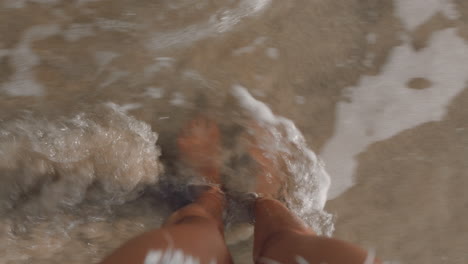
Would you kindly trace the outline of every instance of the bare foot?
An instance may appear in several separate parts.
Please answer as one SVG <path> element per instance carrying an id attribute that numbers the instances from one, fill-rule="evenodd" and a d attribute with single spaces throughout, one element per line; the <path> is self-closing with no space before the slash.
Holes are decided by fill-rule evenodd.
<path id="1" fill-rule="evenodd" d="M 273 143 L 274 137 L 268 130 L 255 123 L 251 123 L 249 127 L 253 133 L 245 133 L 243 137 L 247 142 L 247 150 L 251 157 L 256 163 L 255 178 L 256 176 L 255 192 L 263 197 L 279 199 L 282 184 L 282 178 L 278 163 L 280 161 L 279 157 L 280 153 L 272 150 L 268 150 L 267 146 Z"/>
<path id="2" fill-rule="evenodd" d="M 216 123 L 202 116 L 198 116 L 187 124 L 179 136 L 178 140 L 178 146 L 180 153 L 180 159 L 192 168 L 208 183 L 217 184 L 221 183 L 219 171 L 221 160 L 220 134 L 219 129 Z"/>

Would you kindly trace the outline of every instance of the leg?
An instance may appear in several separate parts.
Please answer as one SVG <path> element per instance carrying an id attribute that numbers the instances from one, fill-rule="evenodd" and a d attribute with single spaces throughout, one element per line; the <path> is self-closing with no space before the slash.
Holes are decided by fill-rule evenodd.
<path id="1" fill-rule="evenodd" d="M 102 264 L 146 263 L 153 264 L 167 263 L 217 263 L 221 264 L 232 263 L 230 255 L 224 242 L 223 231 L 223 220 L 222 215 L 225 208 L 225 197 L 218 187 L 211 187 L 207 186 L 200 196 L 191 204 L 173 213 L 162 228 L 145 233 L 128 242 L 104 260 Z M 178 144 L 181 160 L 189 166 L 193 168 L 202 181 L 214 185 L 220 185 L 219 166 L 220 138 L 218 128 L 214 123 L 204 118 L 200 117 L 190 122 L 178 139 Z"/>
<path id="2" fill-rule="evenodd" d="M 254 263 L 273 264 L 281 263 L 314 264 L 320 264 L 324 263 L 331 264 L 363 264 L 380 263 L 373 260 L 367 260 L 367 252 L 351 244 L 338 240 L 325 237 L 319 237 L 281 203 L 276 198 L 281 194 L 281 186 L 285 179 L 280 174 L 282 153 L 274 153 L 266 147 L 262 147 L 262 145 L 268 146 L 268 141 L 275 140 L 270 133 L 257 124 L 251 124 L 254 134 L 244 136 L 248 144 L 248 151 L 250 155 L 257 163 L 256 182 L 255 192 L 260 194 L 265 198 L 260 198 L 255 201 L 253 206 L 255 217 L 254 248 Z"/>
<path id="3" fill-rule="evenodd" d="M 335 239 L 324 237 L 316 236 L 314 232 L 304 226 L 302 222 L 293 215 L 285 206 L 275 199 L 263 198 L 255 201 L 255 214 L 256 220 L 255 224 L 254 245 L 254 257 L 255 263 L 260 263 L 264 264 L 273 263 L 299 263 L 320 264 L 324 263 L 331 264 L 366 264 L 381 263 L 377 260 L 371 259 L 367 259 L 368 255 L 366 251 L 349 243 Z"/>
<path id="4" fill-rule="evenodd" d="M 215 186 L 206 191 L 193 203 L 173 213 L 162 228 L 145 233 L 129 241 L 101 262 L 103 264 L 111 264 L 145 263 L 145 259 L 150 252 L 160 256 L 161 261 L 165 257 L 174 260 L 170 263 L 184 263 L 178 254 L 183 252 L 185 261 L 189 258 L 196 259 L 200 261 L 199 263 L 231 263 L 231 258 L 224 241 L 222 215 L 225 206 L 224 196 Z M 155 261 L 150 263 L 158 264 L 161 262 Z"/>

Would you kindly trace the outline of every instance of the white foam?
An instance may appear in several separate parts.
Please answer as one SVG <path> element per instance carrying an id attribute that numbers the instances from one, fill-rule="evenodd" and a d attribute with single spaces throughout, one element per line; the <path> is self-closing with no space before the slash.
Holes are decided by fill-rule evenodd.
<path id="1" fill-rule="evenodd" d="M 237 49 L 232 52 L 233 55 L 236 56 L 237 56 L 245 54 L 251 53 L 255 50 L 255 46 L 244 46 L 246 47 L 242 47 Z"/>
<path id="2" fill-rule="evenodd" d="M 157 50 L 180 45 L 188 45 L 194 42 L 219 33 L 224 33 L 229 31 L 244 18 L 252 16 L 258 13 L 268 6 L 271 2 L 271 0 L 242 0 L 236 8 L 232 9 L 221 9 L 211 16 L 207 21 L 191 25 L 179 30 L 168 32 L 158 32 L 152 37 L 147 46 L 150 50 Z"/>
<path id="3" fill-rule="evenodd" d="M 450 19 L 457 19 L 459 15 L 456 9 L 456 7 L 452 0 L 395 0 L 395 5 L 396 15 L 401 19 L 406 29 L 411 31 L 415 29 L 429 20 L 433 16 L 439 12 L 443 14 Z"/>
<path id="4" fill-rule="evenodd" d="M 225 10 L 220 13 L 220 18 L 216 24 L 217 31 L 221 33 L 226 32 L 230 30 L 238 23 L 244 18 L 252 15 L 262 10 L 270 4 L 271 0 L 244 0 L 246 1 L 241 1 L 238 8 L 229 10 Z"/>
<path id="5" fill-rule="evenodd" d="M 113 103 L 107 103 L 108 106 L 113 107 L 119 111 L 126 114 L 130 111 L 141 108 L 143 105 L 139 103 L 132 103 L 120 105 Z"/>
<path id="6" fill-rule="evenodd" d="M 28 0 L 31 2 L 42 4 L 54 4 L 59 2 L 62 0 Z"/>
<path id="7" fill-rule="evenodd" d="M 42 85 L 35 81 L 34 71 L 34 67 L 40 64 L 40 58 L 35 54 L 31 48 L 32 42 L 43 39 L 59 33 L 59 25 L 38 25 L 30 28 L 25 32 L 16 47 L 12 49 L 8 55 L 14 69 L 13 75 L 8 82 L 1 86 L 0 89 L 12 96 L 38 96 L 43 95 L 44 90 Z"/>
<path id="8" fill-rule="evenodd" d="M 194 70 L 187 70 L 182 73 L 182 76 L 186 79 L 192 80 L 196 81 L 204 86 L 204 87 L 209 88 L 214 88 L 218 86 L 218 85 L 217 81 L 209 80 L 205 78 L 198 72 Z"/>
<path id="9" fill-rule="evenodd" d="M 266 38 L 264 37 L 259 37 L 255 39 L 250 45 L 236 49 L 231 53 L 235 56 L 237 56 L 254 52 L 257 47 L 258 46 L 262 45 L 266 40 Z"/>
<path id="10" fill-rule="evenodd" d="M 243 87 L 239 85 L 233 85 L 232 90 L 233 88 L 233 94 L 240 100 L 240 104 L 246 109 L 250 111 L 255 119 L 272 124 L 276 124 L 277 120 L 275 116 L 269 107 L 265 104 L 257 100 L 249 94 L 249 92 Z"/>
<path id="11" fill-rule="evenodd" d="M 376 259 L 376 254 L 375 250 L 369 250 L 366 257 L 364 264 L 374 264 Z"/>
<path id="12" fill-rule="evenodd" d="M 23 8 L 25 5 L 27 1 L 42 4 L 53 4 L 58 3 L 59 0 L 5 0 L 4 3 L 4 7 L 9 8 Z"/>
<path id="13" fill-rule="evenodd" d="M 104 87 L 108 86 L 121 79 L 129 75 L 130 74 L 128 71 L 114 70 L 110 72 L 110 73 L 106 80 L 103 81 L 100 85 L 100 87 Z"/>
<path id="14" fill-rule="evenodd" d="M 296 96 L 295 98 L 295 102 L 298 104 L 302 105 L 303 104 L 306 102 L 305 97 L 301 96 Z"/>
<path id="15" fill-rule="evenodd" d="M 3 5 L 6 8 L 23 8 L 25 5 L 25 0 L 4 0 Z"/>
<path id="16" fill-rule="evenodd" d="M 65 40 L 73 42 L 85 37 L 92 36 L 94 35 L 93 26 L 90 24 L 72 24 L 63 32 Z"/>
<path id="17" fill-rule="evenodd" d="M 268 57 L 272 59 L 278 59 L 279 57 L 279 50 L 276 48 L 267 48 L 265 52 Z"/>
<path id="18" fill-rule="evenodd" d="M 99 73 L 102 72 L 103 69 L 117 57 L 120 56 L 120 55 L 114 52 L 108 51 L 96 51 L 94 55 L 97 65 L 98 63 L 98 68 L 97 72 Z"/>
<path id="19" fill-rule="evenodd" d="M 185 98 L 183 94 L 179 92 L 175 92 L 173 95 L 172 99 L 170 101 L 171 104 L 177 106 L 181 106 L 185 104 Z"/>
<path id="20" fill-rule="evenodd" d="M 111 31 L 128 32 L 136 29 L 139 26 L 135 23 L 133 23 L 119 20 L 115 20 L 100 18 L 99 17 L 96 21 L 97 26 L 102 30 Z"/>
<path id="21" fill-rule="evenodd" d="M 156 87 L 148 87 L 147 89 L 146 87 L 146 92 L 143 94 L 152 98 L 158 99 L 162 98 L 164 94 L 164 90 L 162 88 Z"/>
<path id="22" fill-rule="evenodd" d="M 340 102 L 337 106 L 337 112 L 334 135 L 327 143 L 322 152 L 322 156 L 327 165 L 327 169 L 332 177 L 332 184 L 329 195 L 330 200 L 335 198 L 353 185 L 353 175 L 357 166 L 356 155 L 365 150 L 371 143 L 387 139 L 403 131 L 427 122 L 441 120 L 447 112 L 447 106 L 457 94 L 465 88 L 468 80 L 468 45 L 457 34 L 455 29 L 447 29 L 435 32 L 430 39 L 427 47 L 419 51 L 415 51 L 409 42 L 393 49 L 389 57 L 389 61 L 383 67 L 379 76 L 363 76 L 355 87 L 350 87 L 346 89 L 350 102 Z M 426 78 L 432 82 L 432 87 L 421 90 L 407 88 L 407 81 L 417 77 Z"/>
<path id="23" fill-rule="evenodd" d="M 327 193 L 330 183 L 330 179 L 322 164 L 313 151 L 308 148 L 303 136 L 292 121 L 283 117 L 274 115 L 270 108 L 265 104 L 257 100 L 243 87 L 235 84 L 232 88 L 233 95 L 238 98 L 241 106 L 248 111 L 248 116 L 255 119 L 261 125 L 268 129 L 274 137 L 274 142 L 265 142 L 269 146 L 264 146 L 277 153 L 288 153 L 279 157 L 287 165 L 287 184 L 291 184 L 292 188 L 285 199 L 288 205 L 299 217 L 310 225 L 314 230 L 320 234 L 330 235 L 333 230 L 333 225 L 331 224 L 330 215 L 326 214 L 323 210 L 327 197 Z"/>
<path id="24" fill-rule="evenodd" d="M 167 69 L 172 68 L 175 62 L 175 59 L 170 57 L 158 57 L 154 59 L 155 62 L 144 68 L 144 74 L 145 78 L 149 78 L 153 77 L 154 74 L 164 69 Z"/>
<path id="25" fill-rule="evenodd" d="M 80 6 L 86 4 L 90 2 L 96 2 L 101 0 L 78 0 L 76 4 L 76 5 Z"/>
<path id="26" fill-rule="evenodd" d="M 143 186 L 156 183 L 162 170 L 162 166 L 158 159 L 160 152 L 156 144 L 158 135 L 152 131 L 149 125 L 125 114 L 119 106 L 108 102 L 107 106 L 98 106 L 70 117 L 62 117 L 52 120 L 45 120 L 34 114 L 26 114 L 21 118 L 2 123 L 0 130 L 0 170 L 2 177 L 0 210 L 11 207 L 20 202 L 21 194 L 35 187 L 42 191 L 28 201 L 30 212 L 45 209 L 56 209 L 61 205 L 72 206 L 90 199 L 102 204 L 119 204 L 137 198 Z M 58 176 L 56 181 L 47 180 L 54 174 Z"/>

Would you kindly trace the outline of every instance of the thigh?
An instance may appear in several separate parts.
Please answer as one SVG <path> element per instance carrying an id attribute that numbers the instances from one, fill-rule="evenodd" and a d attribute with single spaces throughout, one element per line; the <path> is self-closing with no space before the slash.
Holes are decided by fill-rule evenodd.
<path id="1" fill-rule="evenodd" d="M 194 222 L 166 227 L 145 233 L 129 241 L 101 262 L 103 264 L 111 264 L 146 263 L 150 264 L 175 263 L 204 263 L 208 264 L 215 263 L 231 263 L 230 256 L 222 236 L 217 229 L 212 224 L 199 222 L 195 218 Z"/>
<path id="2" fill-rule="evenodd" d="M 283 232 L 275 235 L 265 242 L 257 260 L 256 263 L 269 264 L 279 264 L 294 263 L 301 264 L 305 263 L 312 264 L 321 264 L 325 263 L 330 264 L 348 264 L 381 263 L 375 259 L 368 259 L 368 252 L 347 242 L 335 239 L 304 234 L 297 232 Z"/>

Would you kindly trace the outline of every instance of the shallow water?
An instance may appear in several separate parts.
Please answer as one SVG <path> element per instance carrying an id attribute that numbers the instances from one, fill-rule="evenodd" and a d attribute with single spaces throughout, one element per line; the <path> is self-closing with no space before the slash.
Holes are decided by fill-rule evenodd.
<path id="1" fill-rule="evenodd" d="M 174 141 L 183 124 L 200 111 L 219 122 L 223 135 L 223 173 L 233 193 L 251 189 L 252 168 L 246 165 L 240 137 L 254 119 L 275 134 L 273 149 L 283 151 L 288 183 L 284 199 L 293 210 L 319 233 L 338 236 L 374 250 L 385 259 L 416 263 L 466 263 L 466 236 L 460 234 L 465 222 L 464 206 L 468 198 L 464 193 L 467 149 L 466 117 L 468 46 L 468 5 L 463 1 L 435 0 L 354 1 L 194 0 L 131 1 L 127 0 L 0 0 L 0 257 L 0 263 L 72 263 L 95 262 L 130 237 L 161 224 L 169 213 L 185 202 L 184 185 L 194 180 L 190 171 L 178 164 Z M 227 219 L 228 241 L 240 263 L 248 262 L 251 226 L 245 224 L 245 211 L 242 204 L 232 203 Z M 322 210 L 328 198 L 327 208 L 336 218 Z"/>

